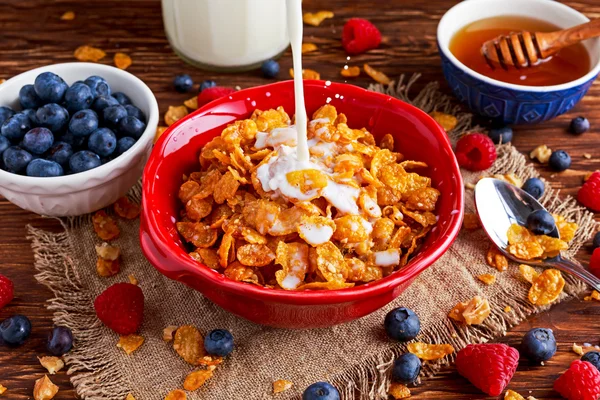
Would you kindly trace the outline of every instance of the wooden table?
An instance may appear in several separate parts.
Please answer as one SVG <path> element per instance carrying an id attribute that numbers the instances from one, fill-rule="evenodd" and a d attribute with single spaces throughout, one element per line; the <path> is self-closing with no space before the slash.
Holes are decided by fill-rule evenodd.
<path id="1" fill-rule="evenodd" d="M 113 52 L 122 51 L 131 55 L 134 64 L 128 70 L 144 80 L 156 94 L 162 114 L 169 105 L 177 105 L 192 96 L 179 94 L 173 90 L 172 81 L 175 73 L 189 73 L 196 82 L 211 78 L 223 85 L 247 87 L 269 83 L 256 71 L 241 74 L 227 75 L 200 71 L 185 64 L 172 52 L 164 35 L 159 1 L 135 0 L 125 1 L 111 0 L 80 2 L 73 0 L 50 2 L 39 0 L 2 0 L 0 6 L 0 78 L 7 78 L 30 69 L 53 63 L 74 61 L 73 50 L 83 44 L 95 45 L 109 52 L 103 62 L 111 64 Z M 443 81 L 435 40 L 437 23 L 445 11 L 457 2 L 449 0 L 386 0 L 356 1 L 331 0 L 325 3 L 314 0 L 304 0 L 305 11 L 315 11 L 325 7 L 334 11 L 337 16 L 318 27 L 305 27 L 305 41 L 316 43 L 320 51 L 304 56 L 305 67 L 319 71 L 323 79 L 340 80 L 339 72 L 347 60 L 340 44 L 341 26 L 350 16 L 370 19 L 383 33 L 383 42 L 379 49 L 351 59 L 356 66 L 366 62 L 392 76 L 421 72 L 423 76 L 416 88 L 432 80 Z M 25 345 L 17 349 L 0 348 L 0 383 L 10 389 L 3 397 L 10 399 L 31 399 L 34 380 L 44 373 L 35 356 L 44 354 L 46 335 L 52 325 L 51 315 L 44 306 L 51 293 L 35 282 L 32 253 L 25 229 L 26 224 L 51 230 L 59 229 L 56 221 L 42 218 L 0 200 L 0 272 L 14 280 L 17 298 L 0 313 L 0 319 L 19 313 L 27 315 L 33 323 L 32 337 Z M 569 151 L 573 159 L 573 167 L 562 174 L 553 174 L 547 167 L 540 167 L 541 174 L 566 195 L 575 194 L 586 172 L 600 168 L 600 87 L 596 83 L 582 102 L 569 114 L 537 126 L 517 128 L 514 143 L 523 153 L 540 144 L 546 144 L 553 149 L 561 148 Z M 553 329 L 559 342 L 559 352 L 546 366 L 532 366 L 522 363 L 510 387 L 526 396 L 531 395 L 539 399 L 557 399 L 559 395 L 551 390 L 553 381 L 575 356 L 570 350 L 572 342 L 597 344 L 600 340 L 600 306 L 596 303 L 573 300 L 533 317 L 512 330 L 503 341 L 517 346 L 523 333 L 533 327 L 548 327 Z M 485 398 L 452 368 L 448 368 L 413 391 L 415 399 L 481 399 Z M 591 120 L 592 130 L 578 138 L 565 132 L 570 119 L 580 113 Z M 56 399 L 74 399 L 75 394 L 65 373 L 61 372 L 51 379 L 61 387 Z M 579 0 L 568 4 L 594 18 L 600 17 L 600 8 L 595 0 Z M 286 79 L 291 58 L 288 50 L 281 60 L 280 79 Z M 60 15 L 69 10 L 75 11 L 77 17 L 72 21 L 60 21 Z M 365 86 L 370 82 L 365 76 L 355 80 L 356 85 Z M 589 258 L 590 248 L 581 251 L 581 260 Z M 589 152 L 593 157 L 588 160 L 582 156 Z"/>

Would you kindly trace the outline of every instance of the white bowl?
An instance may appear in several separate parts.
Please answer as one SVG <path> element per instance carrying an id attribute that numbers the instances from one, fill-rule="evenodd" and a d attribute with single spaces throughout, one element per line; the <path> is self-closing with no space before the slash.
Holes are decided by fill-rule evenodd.
<path id="1" fill-rule="evenodd" d="M 113 92 L 124 92 L 147 117 L 147 127 L 143 134 L 131 148 L 115 159 L 94 169 L 75 174 L 58 177 L 31 177 L 19 175 L 0 170 L 0 193 L 11 202 L 22 208 L 38 214 L 52 216 L 72 216 L 86 214 L 108 206 L 124 195 L 139 179 L 150 154 L 159 116 L 158 104 L 152 92 L 145 83 L 135 76 L 117 68 L 100 64 L 75 62 L 45 66 L 17 75 L 0 85 L 0 106 L 8 106 L 16 110 L 20 109 L 18 98 L 20 88 L 26 84 L 33 84 L 36 76 L 43 72 L 50 71 L 62 77 L 69 85 L 78 80 L 83 80 L 92 75 L 97 75 L 106 79 Z"/>

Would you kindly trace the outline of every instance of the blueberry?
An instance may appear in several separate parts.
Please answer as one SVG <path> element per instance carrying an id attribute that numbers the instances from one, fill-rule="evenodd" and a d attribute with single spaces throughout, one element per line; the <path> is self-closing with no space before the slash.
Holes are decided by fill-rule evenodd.
<path id="1" fill-rule="evenodd" d="M 65 96 L 65 105 L 68 111 L 72 113 L 80 110 L 89 109 L 94 99 L 94 97 L 90 88 L 90 87 L 85 84 L 81 83 L 76 83 L 67 89 Z"/>
<path id="2" fill-rule="evenodd" d="M 31 129 L 31 122 L 29 118 L 26 114 L 22 113 L 16 113 L 5 121 L 0 129 L 1 134 L 11 140 L 15 142 L 21 140 L 25 134 Z"/>
<path id="3" fill-rule="evenodd" d="M 0 135 L 0 156 L 9 146 L 10 148 L 11 144 L 9 140 L 4 136 Z"/>
<path id="4" fill-rule="evenodd" d="M 32 127 L 38 126 L 39 124 L 36 113 L 37 110 L 35 109 L 26 109 L 22 111 L 22 113 L 27 115 L 31 123 Z"/>
<path id="5" fill-rule="evenodd" d="M 271 59 L 264 62 L 261 67 L 261 70 L 265 78 L 274 78 L 279 74 L 280 68 L 279 63 L 276 61 Z"/>
<path id="6" fill-rule="evenodd" d="M 579 116 L 573 119 L 572 119 L 569 127 L 569 131 L 574 134 L 582 134 L 589 130 L 590 126 L 590 124 L 589 120 L 582 116 Z"/>
<path id="7" fill-rule="evenodd" d="M 13 146 L 6 149 L 2 154 L 4 165 L 6 170 L 10 172 L 17 173 L 24 171 L 27 166 L 33 159 L 32 155 L 28 152 L 17 146 Z"/>
<path id="8" fill-rule="evenodd" d="M 89 150 L 93 152 L 102 157 L 106 157 L 110 155 L 115 151 L 117 142 L 116 135 L 108 128 L 99 128 L 91 134 L 88 140 L 88 146 Z"/>
<path id="9" fill-rule="evenodd" d="M 534 328 L 525 334 L 522 340 L 520 349 L 523 355 L 535 363 L 540 363 L 548 360 L 556 353 L 557 345 L 552 330 L 544 328 Z"/>
<path id="10" fill-rule="evenodd" d="M 589 362 L 593 365 L 600 371 L 600 352 L 596 351 L 592 351 L 585 354 L 581 357 L 581 361 L 585 361 Z"/>
<path id="11" fill-rule="evenodd" d="M 62 78 L 51 72 L 44 72 L 37 76 L 34 83 L 35 92 L 44 103 L 60 103 L 63 99 L 65 93 L 68 87 Z"/>
<path id="12" fill-rule="evenodd" d="M 136 141 L 134 138 L 125 136 L 127 137 L 125 137 L 120 138 L 117 142 L 117 146 L 114 155 L 117 156 L 121 155 L 134 145 Z"/>
<path id="13" fill-rule="evenodd" d="M 29 319 L 22 315 L 15 315 L 4 320 L 0 325 L 0 337 L 5 343 L 11 346 L 18 346 L 23 344 L 31 334 L 31 323 Z"/>
<path id="14" fill-rule="evenodd" d="M 112 94 L 112 96 L 117 100 L 119 104 L 124 105 L 130 105 L 133 103 L 132 102 L 129 97 L 125 94 L 121 92 L 117 92 Z"/>
<path id="15" fill-rule="evenodd" d="M 513 129 L 509 126 L 501 126 L 503 127 L 494 128 L 490 129 L 488 135 L 492 140 L 495 144 L 506 143 L 511 142 L 513 138 Z"/>
<path id="16" fill-rule="evenodd" d="M 201 92 L 206 89 L 217 86 L 217 83 L 214 81 L 210 80 L 206 80 L 201 83 L 199 88 L 199 92 Z"/>
<path id="17" fill-rule="evenodd" d="M 593 239 L 593 249 L 595 249 L 600 248 L 600 231 L 596 233 Z"/>
<path id="18" fill-rule="evenodd" d="M 98 129 L 99 123 L 97 114 L 92 110 L 82 110 L 75 113 L 71 118 L 69 125 L 69 131 L 75 136 L 87 136 L 97 129 Z"/>
<path id="19" fill-rule="evenodd" d="M 36 115 L 40 125 L 41 126 L 48 128 L 55 134 L 59 134 L 65 131 L 67 127 L 69 119 L 69 115 L 66 109 L 59 105 L 54 103 L 50 103 L 45 105 L 37 110 Z"/>
<path id="20" fill-rule="evenodd" d="M 78 136 L 74 135 L 71 131 L 68 131 L 59 137 L 57 139 L 70 145 L 74 150 L 84 147 L 88 138 L 87 136 Z"/>
<path id="21" fill-rule="evenodd" d="M 0 107 L 0 125 L 1 125 L 7 120 L 15 114 L 15 112 L 10 108 L 5 106 L 1 106 L 3 107 Z"/>
<path id="22" fill-rule="evenodd" d="M 411 353 L 405 353 L 397 358 L 394 362 L 392 372 L 392 379 L 397 382 L 404 384 L 409 384 L 414 382 L 418 378 L 421 368 L 421 362 L 418 357 Z"/>
<path id="23" fill-rule="evenodd" d="M 537 235 L 550 235 L 556 228 L 555 221 L 553 217 L 550 213 L 543 209 L 538 210 L 534 211 L 528 216 L 526 224 L 528 229 Z"/>
<path id="24" fill-rule="evenodd" d="M 21 146 L 26 150 L 33 154 L 41 154 L 46 152 L 52 145 L 54 141 L 54 137 L 52 133 L 49 129 L 41 127 L 31 129 L 31 130 L 26 133 L 22 141 Z"/>
<path id="25" fill-rule="evenodd" d="M 28 165 L 26 169 L 26 175 L 33 177 L 53 177 L 65 175 L 62 166 L 56 162 L 39 158 L 31 161 Z"/>
<path id="26" fill-rule="evenodd" d="M 144 123 L 146 123 L 146 117 L 144 113 L 138 108 L 132 105 L 126 105 L 124 106 L 126 110 L 128 115 L 136 118 Z"/>
<path id="27" fill-rule="evenodd" d="M 536 199 L 540 199 L 544 193 L 545 189 L 545 186 L 542 180 L 538 178 L 531 178 L 527 180 L 523 185 L 522 189 Z"/>
<path id="28" fill-rule="evenodd" d="M 111 96 L 111 90 L 109 85 L 107 81 L 103 78 L 99 76 L 89 76 L 84 82 L 91 90 L 92 96 L 95 98 L 101 96 Z"/>
<path id="29" fill-rule="evenodd" d="M 55 356 L 59 357 L 70 351 L 72 347 L 73 343 L 73 336 L 71 331 L 69 328 L 60 326 L 55 326 L 49 334 L 47 342 L 47 349 L 49 353 Z"/>
<path id="30" fill-rule="evenodd" d="M 94 101 L 92 105 L 92 108 L 95 112 L 100 114 L 106 108 L 110 106 L 114 106 L 119 105 L 119 102 L 114 97 L 110 96 L 102 96 L 102 95 L 97 97 Z"/>
<path id="31" fill-rule="evenodd" d="M 44 104 L 35 91 L 34 85 L 29 84 L 22 87 L 19 92 L 19 100 L 22 108 L 24 109 L 37 108 Z"/>
<path id="32" fill-rule="evenodd" d="M 189 74 L 179 74 L 175 76 L 173 83 L 176 91 L 180 92 L 181 93 L 185 93 L 189 91 L 192 87 L 193 85 L 193 81 Z"/>
<path id="33" fill-rule="evenodd" d="M 127 111 L 124 106 L 118 105 L 113 106 L 109 106 L 103 110 L 103 121 L 105 125 L 112 129 L 117 128 L 119 121 L 123 118 L 127 117 Z"/>
<path id="34" fill-rule="evenodd" d="M 305 389 L 302 396 L 302 400 L 340 400 L 340 395 L 338 391 L 335 387 L 330 384 L 326 382 L 318 382 L 311 385 Z"/>
<path id="35" fill-rule="evenodd" d="M 388 337 L 403 342 L 409 341 L 415 338 L 420 331 L 420 321 L 418 316 L 411 309 L 400 307 L 390 311 L 385 317 L 384 326 Z"/>
<path id="36" fill-rule="evenodd" d="M 47 159 L 55 162 L 63 166 L 67 164 L 69 159 L 73 153 L 72 146 L 64 141 L 59 141 L 52 146 L 48 152 Z"/>
<path id="37" fill-rule="evenodd" d="M 571 166 L 571 158 L 567 152 L 563 150 L 555 150 L 552 154 L 549 160 L 549 166 L 554 170 L 559 172 L 563 171 L 567 169 Z"/>
<path id="38" fill-rule="evenodd" d="M 144 132 L 147 126 L 137 118 L 132 116 L 128 116 L 123 118 L 119 121 L 118 130 L 121 136 L 128 136 L 133 137 L 137 139 L 141 137 Z"/>
<path id="39" fill-rule="evenodd" d="M 83 172 L 97 167 L 101 165 L 101 161 L 99 156 L 91 151 L 84 150 L 73 154 L 69 160 L 69 166 L 72 172 L 75 173 Z"/>
<path id="40" fill-rule="evenodd" d="M 210 332 L 204 339 L 204 346 L 207 353 L 211 355 L 219 356 L 224 357 L 230 354 L 233 350 L 234 346 L 234 342 L 233 337 L 228 330 L 220 329 L 215 329 Z"/>

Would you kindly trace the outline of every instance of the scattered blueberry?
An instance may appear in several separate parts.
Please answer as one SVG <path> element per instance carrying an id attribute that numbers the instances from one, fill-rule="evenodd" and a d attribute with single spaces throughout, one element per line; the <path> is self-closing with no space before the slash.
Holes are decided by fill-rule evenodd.
<path id="1" fill-rule="evenodd" d="M 88 146 L 89 150 L 93 152 L 102 157 L 110 156 L 115 150 L 117 141 L 115 134 L 108 128 L 99 128 L 91 134 L 88 140 Z"/>
<path id="2" fill-rule="evenodd" d="M 0 135 L 0 156 L 11 144 L 9 139 L 4 136 Z"/>
<path id="3" fill-rule="evenodd" d="M 421 368 L 421 362 L 419 358 L 415 355 L 411 353 L 405 353 L 397 358 L 394 362 L 392 373 L 392 379 L 397 382 L 404 384 L 409 384 L 414 382 L 418 378 Z"/>
<path id="4" fill-rule="evenodd" d="M 201 83 L 199 88 L 199 92 L 201 92 L 206 89 L 217 86 L 217 83 L 214 81 L 210 80 L 206 80 Z"/>
<path id="5" fill-rule="evenodd" d="M 145 130 L 147 126 L 141 121 L 137 118 L 132 116 L 128 116 L 123 118 L 119 121 L 118 127 L 118 131 L 121 136 L 129 136 L 134 138 L 139 139 Z"/>
<path id="6" fill-rule="evenodd" d="M 55 326 L 49 334 L 47 342 L 47 348 L 48 352 L 55 356 L 59 357 L 70 351 L 72 347 L 73 343 L 73 336 L 71 330 L 68 328 L 60 326 Z"/>
<path id="7" fill-rule="evenodd" d="M 52 133 L 49 129 L 41 127 L 31 129 L 31 130 L 26 133 L 21 144 L 23 148 L 33 154 L 37 154 L 39 155 L 45 153 L 52 145 L 54 141 L 54 137 Z"/>
<path id="8" fill-rule="evenodd" d="M 0 338 L 7 344 L 13 346 L 18 346 L 23 344 L 31 334 L 31 323 L 29 319 L 22 315 L 15 315 L 4 320 L 0 325 Z"/>
<path id="9" fill-rule="evenodd" d="M 234 342 L 233 337 L 228 330 L 220 329 L 213 330 L 205 337 L 204 344 L 205 349 L 208 354 L 213 355 L 224 357 L 230 354 L 233 350 L 234 346 Z"/>
<path id="10" fill-rule="evenodd" d="M 36 77 L 34 84 L 35 91 L 41 100 L 45 103 L 60 103 L 63 99 L 65 93 L 68 87 L 62 78 L 51 72 L 44 72 Z"/>
<path id="11" fill-rule="evenodd" d="M 48 128 L 55 134 L 59 134 L 65 131 L 67 127 L 69 120 L 69 115 L 66 109 L 59 105 L 54 103 L 50 103 L 43 106 L 38 109 L 36 113 L 36 116 L 41 126 Z"/>
<path id="12" fill-rule="evenodd" d="M 33 160 L 27 165 L 26 172 L 26 176 L 37 177 L 53 177 L 65 175 L 62 166 L 56 162 L 39 158 Z"/>
<path id="13" fill-rule="evenodd" d="M 521 351 L 525 357 L 536 363 L 540 363 L 548 360 L 556 353 L 557 345 L 552 330 L 544 328 L 534 328 L 525 334 L 521 343 Z"/>
<path id="14" fill-rule="evenodd" d="M 119 102 L 114 97 L 110 96 L 105 96 L 99 95 L 101 96 L 96 97 L 92 105 L 92 109 L 97 113 L 101 114 L 104 109 L 110 106 L 114 106 L 119 105 Z"/>
<path id="15" fill-rule="evenodd" d="M 0 125 L 1 125 L 8 119 L 14 115 L 16 113 L 10 108 L 5 106 L 1 106 L 3 107 L 0 107 Z"/>
<path id="16" fill-rule="evenodd" d="M 88 109 L 91 105 L 94 99 L 91 88 L 85 84 L 81 83 L 76 83 L 67 89 L 65 96 L 65 105 L 68 111 L 72 113 L 81 110 Z"/>
<path id="17" fill-rule="evenodd" d="M 526 180 L 522 188 L 526 192 L 536 199 L 540 199 L 544 193 L 545 189 L 545 186 L 542 180 L 538 178 L 531 178 Z"/>
<path id="18" fill-rule="evenodd" d="M 89 76 L 84 82 L 91 90 L 92 96 L 95 98 L 101 96 L 111 96 L 111 90 L 109 85 L 107 81 L 103 78 L 99 76 Z"/>
<path id="19" fill-rule="evenodd" d="M 2 154 L 4 164 L 5 168 L 8 172 L 19 173 L 25 170 L 27 166 L 33 159 L 32 155 L 28 152 L 17 146 L 11 146 L 5 150 Z"/>
<path id="20" fill-rule="evenodd" d="M 590 126 L 590 124 L 589 120 L 582 116 L 579 116 L 573 119 L 572 119 L 569 127 L 569 131 L 574 134 L 582 134 L 589 130 Z"/>
<path id="21" fill-rule="evenodd" d="M 280 68 L 279 63 L 276 61 L 271 59 L 264 62 L 261 67 L 261 70 L 265 78 L 274 78 L 279 74 Z"/>
<path id="22" fill-rule="evenodd" d="M 31 123 L 32 127 L 35 127 L 39 125 L 39 122 L 37 118 L 36 111 L 38 110 L 34 109 L 26 109 L 21 111 L 22 113 L 27 115 Z"/>
<path id="23" fill-rule="evenodd" d="M 547 211 L 543 209 L 538 210 L 534 211 L 528 216 L 526 224 L 528 229 L 537 235 L 550 235 L 556 228 L 555 220 L 551 214 Z"/>
<path id="24" fill-rule="evenodd" d="M 18 141 L 22 139 L 25 134 L 31 129 L 31 122 L 29 118 L 26 114 L 22 113 L 16 113 L 5 121 L 0 129 L 0 133 L 4 136 L 13 141 Z"/>
<path id="25" fill-rule="evenodd" d="M 113 129 L 117 128 L 119 121 L 123 118 L 127 117 L 127 111 L 124 106 L 118 105 L 113 106 L 109 106 L 103 110 L 103 121 L 109 128 Z"/>
<path id="26" fill-rule="evenodd" d="M 589 362 L 593 365 L 600 371 L 600 352 L 596 351 L 590 351 L 592 352 L 588 352 L 582 356 L 581 361 L 585 361 Z"/>
<path id="27" fill-rule="evenodd" d="M 593 248 L 596 249 L 596 248 L 600 248 L 600 231 L 596 233 L 593 239 Z"/>
<path id="28" fill-rule="evenodd" d="M 134 145 L 136 141 L 133 137 L 126 137 L 119 138 L 117 142 L 117 146 L 114 155 L 117 156 L 121 155 Z"/>
<path id="29" fill-rule="evenodd" d="M 19 100 L 22 108 L 24 109 L 37 108 L 44 104 L 35 91 L 34 85 L 29 84 L 22 87 L 19 92 Z"/>
<path id="30" fill-rule="evenodd" d="M 173 83 L 176 91 L 177 91 L 181 93 L 185 93 L 189 91 L 193 86 L 193 81 L 189 74 L 179 74 L 175 76 Z"/>
<path id="31" fill-rule="evenodd" d="M 132 103 L 131 99 L 125 94 L 121 92 L 117 92 L 112 94 L 112 96 L 117 100 L 119 104 L 124 105 L 131 105 Z"/>
<path id="32" fill-rule="evenodd" d="M 340 395 L 338 391 L 335 387 L 330 384 L 326 382 L 318 382 L 313 384 L 306 388 L 302 396 L 302 400 L 340 400 Z"/>
<path id="33" fill-rule="evenodd" d="M 571 158 L 567 152 L 563 150 L 558 150 L 553 152 L 549 160 L 549 166 L 554 170 L 559 172 L 563 171 L 567 169 L 571 166 Z"/>
<path id="34" fill-rule="evenodd" d="M 69 130 L 73 135 L 78 136 L 88 136 L 99 127 L 99 123 L 97 114 L 92 110 L 80 110 L 73 115 L 69 123 Z"/>
<path id="35" fill-rule="evenodd" d="M 83 150 L 72 155 L 69 161 L 69 167 L 73 173 L 77 173 L 89 170 L 97 167 L 101 165 L 101 161 L 99 156 L 91 151 Z"/>
<path id="36" fill-rule="evenodd" d="M 47 159 L 55 162 L 63 166 L 67 165 L 69 159 L 73 153 L 71 145 L 63 141 L 59 141 L 52 146 L 48 152 Z"/>
<path id="37" fill-rule="evenodd" d="M 138 108 L 132 105 L 128 105 L 130 104 L 124 106 L 127 112 L 127 115 L 130 116 L 135 117 L 139 120 L 144 123 L 146 123 L 146 118 L 144 113 Z"/>
<path id="38" fill-rule="evenodd" d="M 511 142 L 513 138 L 513 129 L 509 126 L 501 126 L 503 127 L 494 128 L 490 129 L 488 135 L 492 140 L 495 144 L 506 143 Z"/>
<path id="39" fill-rule="evenodd" d="M 387 335 L 391 338 L 403 342 L 409 341 L 415 338 L 420 331 L 420 321 L 418 316 L 410 309 L 402 307 L 398 307 L 390 311 L 385 318 L 384 325 Z"/>

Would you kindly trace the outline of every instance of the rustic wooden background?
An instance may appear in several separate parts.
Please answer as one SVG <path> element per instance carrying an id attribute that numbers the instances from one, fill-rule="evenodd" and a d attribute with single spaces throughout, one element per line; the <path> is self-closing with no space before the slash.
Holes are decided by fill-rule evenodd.
<path id="1" fill-rule="evenodd" d="M 175 73 L 190 73 L 196 82 L 211 78 L 223 85 L 247 87 L 269 83 L 256 71 L 242 74 L 228 75 L 204 72 L 186 65 L 173 54 L 164 35 L 159 0 L 94 0 L 83 2 L 72 0 L 0 0 L 0 78 L 6 78 L 43 65 L 74 61 L 73 50 L 84 43 L 103 48 L 109 54 L 102 62 L 111 64 L 113 52 L 122 51 L 131 55 L 134 64 L 128 70 L 144 80 L 156 94 L 162 113 L 171 104 L 179 104 L 191 96 L 175 93 L 171 83 Z M 347 60 L 339 41 L 344 20 L 353 17 L 368 18 L 381 30 L 384 38 L 381 48 L 351 59 L 350 64 L 357 65 L 367 62 L 391 76 L 421 72 L 423 76 L 416 88 L 429 81 L 443 81 L 435 42 L 437 21 L 456 1 L 446 0 L 331 0 L 325 3 L 315 0 L 304 0 L 305 11 L 315 11 L 324 7 L 335 12 L 335 18 L 317 27 L 305 27 L 305 41 L 316 43 L 320 51 L 304 56 L 305 67 L 319 71 L 323 79 L 342 81 L 339 72 Z M 19 313 L 27 315 L 33 322 L 32 338 L 19 349 L 0 348 L 0 383 L 10 389 L 3 397 L 10 399 L 31 399 L 34 381 L 45 373 L 35 357 L 44 354 L 46 336 L 52 324 L 51 315 L 43 306 L 52 294 L 34 280 L 33 259 L 25 228 L 27 224 L 51 230 L 59 229 L 57 222 L 22 210 L 4 200 L 0 200 L 0 272 L 13 280 L 16 288 L 16 299 L 0 313 L 0 319 Z M 562 174 L 553 174 L 547 167 L 539 167 L 543 176 L 566 195 L 575 194 L 586 172 L 600 168 L 600 86 L 595 84 L 588 95 L 570 114 L 537 126 L 517 128 L 514 143 L 524 153 L 541 144 L 569 151 L 574 161 L 572 168 Z M 600 340 L 600 305 L 596 303 L 573 300 L 534 317 L 512 330 L 502 341 L 517 346 L 523 333 L 533 327 L 553 328 L 559 343 L 559 350 L 556 356 L 544 366 L 532 366 L 523 361 L 510 385 L 512 389 L 539 399 L 559 399 L 551 384 L 576 356 L 569 350 L 573 342 L 598 344 Z M 413 391 L 415 399 L 486 399 L 452 368 L 448 368 Z M 591 120 L 592 130 L 578 138 L 565 132 L 570 119 L 580 113 Z M 566 3 L 594 18 L 600 17 L 600 4 L 595 0 L 566 1 Z M 51 379 L 61 387 L 56 399 L 74 399 L 75 394 L 65 373 L 62 371 Z M 291 59 L 289 52 L 282 57 L 280 79 L 286 79 Z M 60 16 L 66 11 L 74 11 L 77 17 L 72 21 L 61 21 Z M 358 85 L 365 86 L 371 81 L 364 76 L 353 81 Z M 581 251 L 580 260 L 587 261 L 590 253 L 589 247 Z M 583 153 L 591 153 L 592 159 L 584 159 Z"/>

